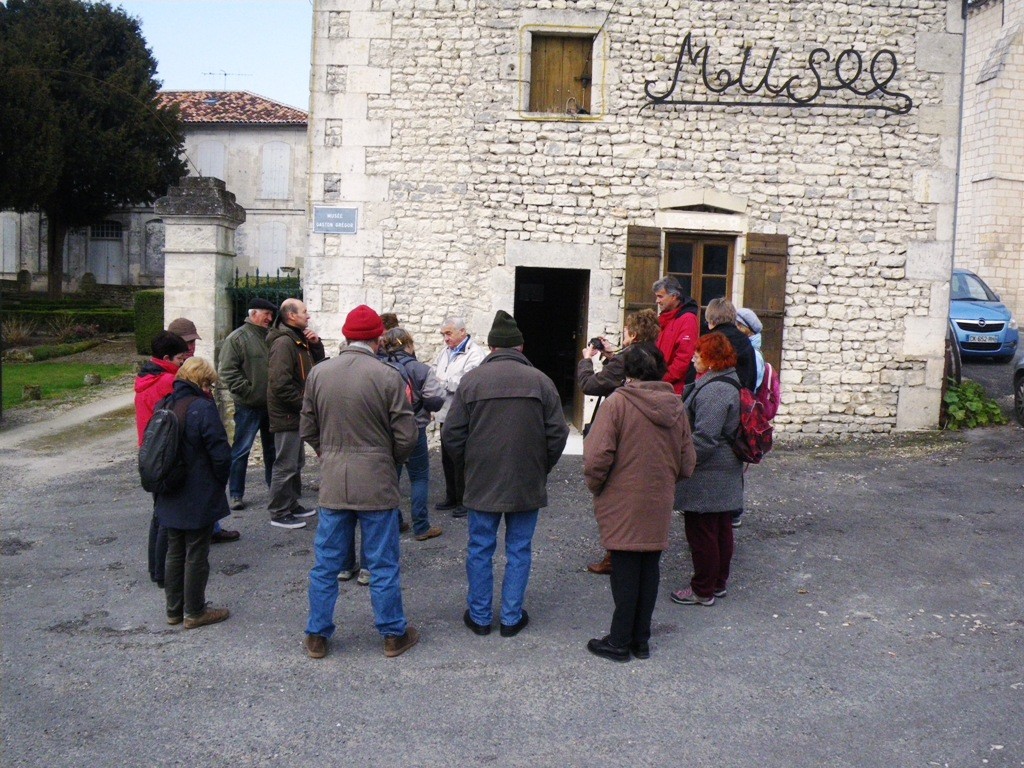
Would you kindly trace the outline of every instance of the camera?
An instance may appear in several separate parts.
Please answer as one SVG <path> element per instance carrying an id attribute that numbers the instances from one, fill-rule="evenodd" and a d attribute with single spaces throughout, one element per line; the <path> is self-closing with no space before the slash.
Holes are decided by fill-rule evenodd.
<path id="1" fill-rule="evenodd" d="M 594 349 L 603 352 L 604 350 L 604 345 L 602 339 L 599 337 L 593 337 L 589 342 L 589 346 Z"/>

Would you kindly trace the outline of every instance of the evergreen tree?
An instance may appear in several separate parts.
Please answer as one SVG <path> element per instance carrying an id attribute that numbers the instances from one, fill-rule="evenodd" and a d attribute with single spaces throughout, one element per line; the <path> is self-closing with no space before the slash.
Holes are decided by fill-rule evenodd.
<path id="1" fill-rule="evenodd" d="M 47 220 L 48 289 L 52 298 L 62 293 L 64 239 L 69 228 L 93 224 L 122 206 L 152 202 L 187 172 L 180 155 L 184 136 L 176 107 L 161 107 L 157 101 L 156 63 L 141 34 L 139 21 L 105 3 L 88 3 L 77 0 L 10 0 L 0 7 L 0 209 L 43 212 Z"/>

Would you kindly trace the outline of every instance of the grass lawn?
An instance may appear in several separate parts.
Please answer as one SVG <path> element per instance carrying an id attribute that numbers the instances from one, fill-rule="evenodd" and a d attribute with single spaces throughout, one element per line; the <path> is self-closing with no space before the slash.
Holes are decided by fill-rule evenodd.
<path id="1" fill-rule="evenodd" d="M 43 399 L 52 399 L 60 397 L 74 390 L 86 387 L 84 380 L 85 374 L 98 373 L 104 382 L 135 370 L 134 364 L 45 363 L 4 363 L 2 367 L 2 395 L 3 407 L 5 411 L 26 402 L 22 400 L 24 385 L 41 385 Z"/>

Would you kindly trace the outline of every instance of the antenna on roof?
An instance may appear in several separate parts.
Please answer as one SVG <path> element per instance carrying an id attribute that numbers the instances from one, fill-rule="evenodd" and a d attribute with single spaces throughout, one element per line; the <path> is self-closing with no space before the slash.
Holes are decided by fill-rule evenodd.
<path id="1" fill-rule="evenodd" d="M 206 76 L 223 76 L 224 80 L 223 90 L 228 90 L 227 83 L 227 77 L 251 77 L 253 74 L 245 73 L 232 73 L 222 70 L 211 72 L 203 72 L 202 74 Z"/>

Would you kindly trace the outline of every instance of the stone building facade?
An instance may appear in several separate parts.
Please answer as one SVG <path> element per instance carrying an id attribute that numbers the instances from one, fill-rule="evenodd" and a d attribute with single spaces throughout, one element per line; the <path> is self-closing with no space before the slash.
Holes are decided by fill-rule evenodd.
<path id="1" fill-rule="evenodd" d="M 967 14 L 964 75 L 964 94 L 956 250 L 955 265 L 970 269 L 983 277 L 1011 309 L 1019 320 L 1024 316 L 1024 0 L 971 0 Z"/>
<path id="2" fill-rule="evenodd" d="M 189 175 L 223 179 L 247 211 L 247 222 L 236 234 L 236 266 L 241 273 L 259 271 L 265 274 L 300 266 L 306 243 L 307 113 L 246 91 L 163 91 L 161 98 L 179 105 L 185 129 L 184 156 L 189 160 Z M 164 285 L 164 226 L 151 206 L 138 206 L 117 211 L 91 226 L 69 231 L 65 245 L 66 287 L 74 291 L 83 275 L 90 272 L 99 284 L 149 286 Z M 37 213 L 0 212 L 0 276 L 13 279 L 22 270 L 29 270 L 35 287 L 45 288 L 47 268 L 45 218 Z"/>
<path id="3" fill-rule="evenodd" d="M 463 315 L 482 339 L 497 307 L 514 311 L 526 335 L 526 352 L 559 386 L 578 421 L 582 405 L 572 394 L 571 369 L 588 337 L 618 335 L 625 312 L 653 304 L 649 284 L 662 273 L 678 274 L 702 305 L 721 294 L 762 313 L 769 356 L 780 362 L 785 399 L 776 423 L 782 431 L 833 434 L 932 428 L 938 421 L 953 240 L 963 24 L 960 0 L 817 1 L 619 0 L 316 0 L 309 137 L 311 205 L 316 217 L 347 216 L 356 224 L 341 232 L 313 228 L 303 289 L 322 336 L 337 340 L 345 312 L 360 302 L 399 314 L 427 357 L 438 347 L 437 327 L 445 315 Z"/>

